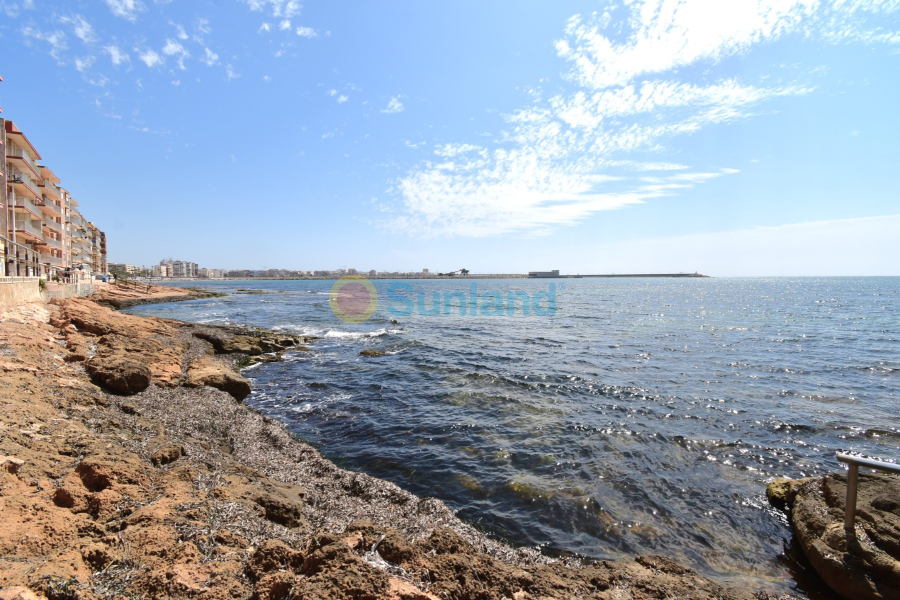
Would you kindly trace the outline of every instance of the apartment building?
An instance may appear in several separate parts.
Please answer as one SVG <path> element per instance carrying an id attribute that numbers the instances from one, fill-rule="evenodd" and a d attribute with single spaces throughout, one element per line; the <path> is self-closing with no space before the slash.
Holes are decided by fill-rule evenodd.
<path id="1" fill-rule="evenodd" d="M 107 273 L 106 250 L 106 235 L 92 223 L 85 220 L 78 210 L 78 204 L 60 184 L 60 180 L 43 162 L 43 158 L 25 134 L 12 121 L 0 119 L 0 152 L 3 156 L 0 191 L 0 202 L 2 206 L 0 224 L 0 276 L 38 276 L 46 278 L 85 278 Z"/>
<path id="2" fill-rule="evenodd" d="M 161 267 L 166 266 L 167 275 L 161 274 L 157 276 L 179 278 L 195 278 L 199 276 L 199 271 L 198 264 L 186 261 L 167 259 L 162 259 L 159 265 Z M 157 270 L 154 266 L 154 276 L 156 276 Z M 160 269 L 160 274 L 163 269 Z"/>

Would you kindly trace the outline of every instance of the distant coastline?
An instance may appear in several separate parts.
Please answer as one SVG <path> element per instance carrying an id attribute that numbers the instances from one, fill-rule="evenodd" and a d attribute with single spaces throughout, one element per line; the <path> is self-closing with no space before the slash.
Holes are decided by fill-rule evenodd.
<path id="1" fill-rule="evenodd" d="M 708 278 L 712 276 L 696 273 L 662 273 L 630 274 L 626 273 L 618 274 L 578 274 L 543 276 L 536 277 L 525 274 L 469 274 L 464 276 L 411 273 L 407 274 L 378 274 L 374 275 L 356 274 L 371 280 L 396 280 L 400 279 L 445 280 L 488 279 L 542 279 L 549 278 L 558 279 L 581 278 Z M 224 281 L 260 281 L 271 280 L 275 281 L 308 280 L 333 280 L 340 279 L 341 275 L 319 276 L 310 275 L 301 277 L 247 276 L 218 278 L 214 279 L 206 278 L 148 278 L 140 280 L 174 283 L 182 281 L 201 282 Z"/>

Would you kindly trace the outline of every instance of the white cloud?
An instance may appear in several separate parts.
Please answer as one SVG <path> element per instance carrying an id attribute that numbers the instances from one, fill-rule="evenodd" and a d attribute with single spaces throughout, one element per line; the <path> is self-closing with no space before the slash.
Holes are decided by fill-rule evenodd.
<path id="1" fill-rule="evenodd" d="M 146 66 L 150 68 L 154 68 L 164 64 L 164 59 L 157 53 L 153 49 L 148 49 L 143 52 L 139 52 L 139 59 L 144 62 Z"/>
<path id="2" fill-rule="evenodd" d="M 175 24 L 177 36 L 179 40 L 185 40 L 190 39 L 184 27 L 179 24 Z"/>
<path id="3" fill-rule="evenodd" d="M 349 97 L 345 95 L 340 95 L 337 100 L 338 103 L 341 104 L 347 102 L 349 99 Z"/>
<path id="4" fill-rule="evenodd" d="M 83 72 L 90 68 L 90 67 L 95 61 L 95 57 L 90 55 L 83 58 L 75 58 L 75 67 L 79 72 Z"/>
<path id="5" fill-rule="evenodd" d="M 212 51 L 208 48 L 204 48 L 204 55 L 199 60 L 208 66 L 212 66 L 218 63 L 219 57 L 216 53 Z"/>
<path id="6" fill-rule="evenodd" d="M 114 15 L 118 17 L 131 21 L 136 21 L 138 13 L 147 9 L 140 0 L 104 0 Z"/>
<path id="7" fill-rule="evenodd" d="M 301 26 L 296 29 L 296 34 L 299 36 L 304 37 L 309 39 L 318 37 L 318 33 L 312 28 L 303 26 Z"/>
<path id="8" fill-rule="evenodd" d="M 48 43 L 51 47 L 50 54 L 59 64 L 62 64 L 62 54 L 67 48 L 67 38 L 64 32 L 60 31 L 44 32 L 31 27 L 23 27 L 22 34 L 27 38 L 31 38 Z"/>
<path id="9" fill-rule="evenodd" d="M 236 73 L 233 68 L 229 63 L 226 67 L 226 76 L 228 81 L 236 79 L 240 77 L 240 74 Z"/>
<path id="10" fill-rule="evenodd" d="M 288 19 L 283 19 L 279 24 L 279 29 L 282 30 L 289 30 L 291 27 L 291 21 Z"/>
<path id="11" fill-rule="evenodd" d="M 330 96 L 334 96 L 338 93 L 336 89 L 331 89 L 327 92 Z"/>
<path id="12" fill-rule="evenodd" d="M 259 32 L 268 32 L 271 30 L 271 26 L 268 22 L 263 22 L 258 31 Z"/>
<path id="13" fill-rule="evenodd" d="M 62 24 L 70 24 L 73 28 L 75 35 L 85 43 L 88 44 L 92 43 L 97 40 L 92 25 L 81 15 L 76 14 L 76 15 L 69 17 L 62 17 L 59 19 Z"/>
<path id="14" fill-rule="evenodd" d="M 298 0 L 241 0 L 246 4 L 254 11 L 264 11 L 267 7 L 271 12 L 272 16 L 277 17 L 283 17 L 289 19 L 299 15 L 302 8 L 302 3 Z"/>
<path id="15" fill-rule="evenodd" d="M 397 97 L 392 97 L 389 102 L 386 108 L 381 111 L 383 113 L 397 113 L 401 112 L 405 110 L 404 106 Z"/>
<path id="16" fill-rule="evenodd" d="M 331 132 L 326 132 L 326 133 L 322 135 L 322 139 L 334 138 L 334 134 Z"/>
<path id="17" fill-rule="evenodd" d="M 167 56 L 177 56 L 178 65 L 180 69 L 185 70 L 184 62 L 189 56 L 188 51 L 179 43 L 171 39 L 167 39 L 166 44 L 162 49 L 163 54 Z"/>
<path id="18" fill-rule="evenodd" d="M 637 151 L 656 151 L 675 136 L 695 133 L 710 126 L 752 117 L 754 107 L 777 98 L 796 97 L 812 93 L 813 87 L 800 84 L 752 85 L 733 78 L 714 78 L 708 70 L 682 75 L 680 69 L 687 66 L 703 68 L 727 56 L 747 51 L 755 44 L 790 34 L 819 38 L 856 18 L 859 11 L 900 10 L 900 0 L 860 0 L 852 5 L 836 0 L 826 4 L 818 0 L 636 0 L 625 3 L 629 14 L 613 27 L 610 12 L 587 20 L 573 16 L 566 28 L 566 39 L 556 42 L 557 53 L 572 66 L 568 76 L 578 89 L 545 100 L 534 90 L 532 105 L 504 116 L 507 126 L 490 145 L 442 144 L 435 149 L 438 160 L 427 160 L 408 172 L 395 187 L 401 198 L 393 219 L 382 224 L 386 229 L 417 235 L 486 236 L 516 232 L 539 234 L 581 221 L 597 211 L 611 210 L 684 191 L 718 177 L 737 173 L 735 169 L 695 170 L 686 165 L 632 159 L 628 154 Z M 398 112 L 404 107 L 394 97 L 385 112 Z M 616 33 L 607 37 L 606 27 Z"/>
<path id="19" fill-rule="evenodd" d="M 104 52 L 109 55 L 113 65 L 117 66 L 124 63 L 130 63 L 130 56 L 121 50 L 115 45 L 104 46 Z"/>

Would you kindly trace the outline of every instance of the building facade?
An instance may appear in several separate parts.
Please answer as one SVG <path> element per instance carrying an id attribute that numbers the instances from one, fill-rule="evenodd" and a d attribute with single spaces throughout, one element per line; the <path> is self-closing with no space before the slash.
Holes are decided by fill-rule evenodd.
<path id="1" fill-rule="evenodd" d="M 71 280 L 106 274 L 106 235 L 92 223 L 86 221 L 78 211 L 78 204 L 60 184 L 59 178 L 43 163 L 43 159 L 26 135 L 12 121 L 0 119 L 0 151 L 3 156 L 0 192 L 0 203 L 2 207 L 0 222 L 0 276 L 37 276 L 50 279 Z"/>

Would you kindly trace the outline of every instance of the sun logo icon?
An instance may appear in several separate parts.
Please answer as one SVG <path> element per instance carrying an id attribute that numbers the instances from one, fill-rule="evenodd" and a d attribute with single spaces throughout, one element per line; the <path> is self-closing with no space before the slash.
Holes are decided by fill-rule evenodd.
<path id="1" fill-rule="evenodd" d="M 364 277 L 356 275 L 344 276 L 335 282 L 329 294 L 329 305 L 333 313 L 341 320 L 348 323 L 362 323 L 372 316 L 378 306 L 378 294 L 372 282 Z"/>

